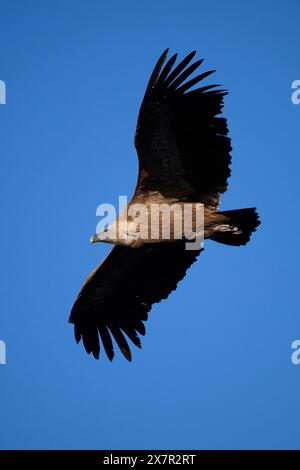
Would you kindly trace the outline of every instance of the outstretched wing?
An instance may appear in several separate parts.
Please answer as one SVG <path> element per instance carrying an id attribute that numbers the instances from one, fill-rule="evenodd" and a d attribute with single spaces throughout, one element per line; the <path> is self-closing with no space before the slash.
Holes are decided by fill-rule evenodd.
<path id="1" fill-rule="evenodd" d="M 137 347 L 141 347 L 139 335 L 145 335 L 144 323 L 153 304 L 168 297 L 172 290 L 176 289 L 177 284 L 185 275 L 186 271 L 195 260 L 201 251 L 186 250 L 183 242 L 165 244 L 145 245 L 138 249 L 122 246 L 115 246 L 103 263 L 93 271 L 85 283 L 72 309 L 69 322 L 74 323 L 74 330 L 77 343 L 82 339 L 86 351 L 93 354 L 95 358 L 99 358 L 101 346 L 102 345 L 110 361 L 114 358 L 113 337 L 126 359 L 131 360 L 131 352 L 126 337 L 130 339 Z"/>
<path id="2" fill-rule="evenodd" d="M 214 208 L 218 205 L 219 196 L 227 189 L 227 179 L 230 174 L 230 155 L 231 147 L 226 120 L 220 116 L 223 104 L 223 96 L 227 93 L 216 85 L 210 85 L 191 90 L 193 86 L 214 72 L 211 71 L 204 72 L 190 79 L 190 75 L 201 65 L 203 60 L 199 60 L 189 65 L 195 55 L 195 51 L 191 53 L 174 68 L 177 54 L 173 55 L 162 69 L 168 52 L 167 49 L 159 59 L 150 78 L 140 110 L 135 137 L 135 143 L 140 163 L 139 176 L 136 191 L 136 196 L 147 191 L 158 191 L 165 196 L 189 200 L 196 200 Z"/>

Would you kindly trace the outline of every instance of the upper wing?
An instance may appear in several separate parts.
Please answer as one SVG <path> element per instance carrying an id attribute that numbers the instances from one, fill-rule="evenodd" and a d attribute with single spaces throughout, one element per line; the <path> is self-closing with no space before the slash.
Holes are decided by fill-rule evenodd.
<path id="1" fill-rule="evenodd" d="M 135 144 L 139 159 L 140 166 L 136 194 L 150 190 L 158 191 L 165 196 L 185 198 L 189 200 L 195 200 L 214 207 L 218 205 L 219 195 L 227 189 L 227 179 L 230 174 L 230 157 L 231 145 L 225 118 L 216 117 L 221 113 L 225 91 L 214 88 L 219 85 L 209 85 L 193 90 L 189 89 L 214 71 L 205 72 L 185 82 L 188 77 L 199 67 L 203 60 L 199 60 L 188 66 L 195 54 L 194 51 L 174 68 L 177 54 L 173 55 L 162 69 L 168 50 L 166 50 L 159 59 L 150 78 L 140 110 L 135 137 Z"/>
<path id="2" fill-rule="evenodd" d="M 95 358 L 99 358 L 100 350 L 100 339 L 110 361 L 114 356 L 114 351 L 111 335 L 113 336 L 121 351 L 127 359 L 131 361 L 131 352 L 124 334 L 137 346 L 142 347 L 137 333 L 145 335 L 145 328 L 143 322 L 147 320 L 152 304 L 168 297 L 171 291 L 176 289 L 177 284 L 185 275 L 186 271 L 195 260 L 201 251 L 186 250 L 184 242 L 166 244 L 145 245 L 138 249 L 122 246 L 115 246 L 103 263 L 93 271 L 85 283 L 72 309 L 69 321 L 75 325 L 75 338 L 78 343 L 82 337 L 86 351 L 93 354 Z"/>

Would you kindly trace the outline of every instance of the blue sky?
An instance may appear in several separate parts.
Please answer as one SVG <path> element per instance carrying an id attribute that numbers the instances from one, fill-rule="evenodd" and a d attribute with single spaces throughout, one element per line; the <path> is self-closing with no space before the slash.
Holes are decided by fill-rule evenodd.
<path id="1" fill-rule="evenodd" d="M 300 366 L 291 364 L 291 341 L 300 338 L 299 291 L 299 129 L 300 107 L 291 103 L 291 82 L 300 78 L 299 57 L 299 1 L 176 1 L 128 2 L 0 0 L 1 79 L 7 84 L 7 104 L 0 106 L 1 137 L 0 194 L 2 223 L 0 250 L 1 262 L 0 337 L 7 345 L 7 365 L 0 365 L 0 449 L 158 449 L 299 448 L 299 394 Z M 137 175 L 137 161 L 132 143 L 137 113 L 148 77 L 158 56 L 167 46 L 183 55 L 195 49 L 206 59 L 202 67 L 218 69 L 213 79 L 230 90 L 224 105 L 234 149 L 230 189 L 221 202 L 223 209 L 257 206 L 263 223 L 249 245 L 238 249 L 207 242 L 205 251 L 172 296 L 152 309 L 142 350 L 135 350 L 132 365 L 118 355 L 114 362 L 92 360 L 74 341 L 72 328 L 67 322 L 69 311 L 84 279 L 108 252 L 107 245 L 87 243 L 97 224 L 96 206 L 103 202 L 117 203 L 118 194 L 132 195 Z"/>

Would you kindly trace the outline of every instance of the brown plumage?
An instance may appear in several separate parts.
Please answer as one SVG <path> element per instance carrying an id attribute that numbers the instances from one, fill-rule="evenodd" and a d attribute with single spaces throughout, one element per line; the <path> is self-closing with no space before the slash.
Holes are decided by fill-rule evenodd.
<path id="1" fill-rule="evenodd" d="M 210 85 L 191 90 L 190 88 L 214 72 L 204 72 L 190 79 L 191 74 L 201 65 L 202 59 L 190 64 L 195 55 L 194 51 L 175 67 L 177 54 L 173 55 L 163 68 L 169 50 L 166 50 L 159 59 L 151 75 L 140 110 L 135 137 L 135 144 L 139 160 L 139 173 L 136 189 L 129 206 L 136 203 L 150 204 L 165 202 L 169 204 L 203 203 L 205 208 L 204 236 L 221 243 L 237 246 L 246 244 L 260 222 L 254 208 L 222 212 L 218 211 L 220 196 L 227 188 L 227 180 L 230 174 L 230 156 L 231 146 L 225 118 L 220 116 L 223 105 L 223 96 L 227 94 L 216 85 Z M 128 343 L 128 339 L 137 346 L 141 346 L 139 335 L 145 335 L 144 323 L 153 304 L 167 297 L 185 275 L 186 271 L 197 258 L 203 248 L 191 251 L 185 249 L 185 240 L 165 240 L 160 236 L 157 240 L 149 239 L 131 240 L 126 244 L 119 239 L 109 240 L 116 245 L 100 266 L 93 271 L 83 286 L 72 309 L 69 321 L 74 324 L 76 342 L 82 339 L 86 351 L 99 358 L 101 345 L 111 361 L 114 356 L 113 338 L 126 358 L 131 361 L 131 353 Z M 92 241 L 100 241 L 96 234 Z"/>

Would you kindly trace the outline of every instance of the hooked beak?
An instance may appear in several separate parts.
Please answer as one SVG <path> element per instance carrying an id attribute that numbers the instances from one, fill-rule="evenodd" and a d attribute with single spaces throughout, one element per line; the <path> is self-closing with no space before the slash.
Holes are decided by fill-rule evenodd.
<path id="1" fill-rule="evenodd" d="M 90 243 L 95 243 L 100 241 L 96 233 L 94 236 L 93 234 L 90 238 Z"/>

